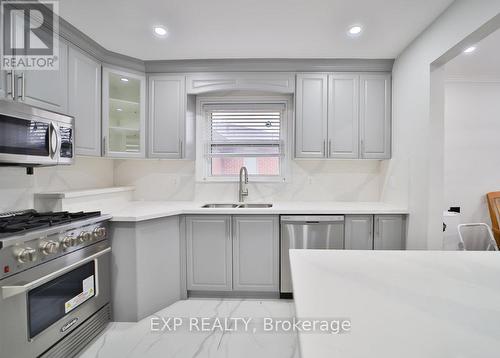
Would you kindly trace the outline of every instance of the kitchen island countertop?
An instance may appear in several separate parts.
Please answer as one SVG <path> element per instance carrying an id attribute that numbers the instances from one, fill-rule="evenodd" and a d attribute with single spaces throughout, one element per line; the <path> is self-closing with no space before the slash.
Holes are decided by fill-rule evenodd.
<path id="1" fill-rule="evenodd" d="M 350 320 L 351 332 L 338 335 L 319 333 L 299 333 L 302 358 L 340 357 L 345 358 L 355 357 L 414 358 L 498 357 L 498 344 L 500 337 L 500 252 L 418 251 L 359 251 L 337 250 L 290 250 L 290 256 L 297 318 L 314 318 L 327 319 L 344 318 Z"/>

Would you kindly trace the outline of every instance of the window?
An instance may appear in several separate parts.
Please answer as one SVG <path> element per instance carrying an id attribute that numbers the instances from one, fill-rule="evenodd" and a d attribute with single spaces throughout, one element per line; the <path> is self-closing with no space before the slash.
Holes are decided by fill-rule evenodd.
<path id="1" fill-rule="evenodd" d="M 216 104 L 212 103 L 203 106 L 203 117 L 200 119 L 204 121 L 203 140 L 203 151 L 204 171 L 203 180 L 222 181 L 235 180 L 239 175 L 240 168 L 245 165 L 251 178 L 264 181 L 275 181 L 284 179 L 284 154 L 286 105 L 282 103 L 263 103 L 259 104 L 242 103 Z"/>

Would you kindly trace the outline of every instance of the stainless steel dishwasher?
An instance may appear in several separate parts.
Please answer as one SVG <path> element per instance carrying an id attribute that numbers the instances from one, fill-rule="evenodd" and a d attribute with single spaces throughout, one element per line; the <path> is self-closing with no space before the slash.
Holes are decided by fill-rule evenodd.
<path id="1" fill-rule="evenodd" d="M 281 216 L 281 255 L 280 294 L 282 298 L 292 297 L 292 285 L 289 255 L 289 249 L 344 249 L 344 215 L 326 216 L 317 215 L 319 216 Z"/>

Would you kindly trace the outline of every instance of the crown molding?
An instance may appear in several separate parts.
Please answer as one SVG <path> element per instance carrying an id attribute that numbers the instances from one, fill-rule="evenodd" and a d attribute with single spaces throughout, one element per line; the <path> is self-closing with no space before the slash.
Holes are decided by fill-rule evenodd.
<path id="1" fill-rule="evenodd" d="M 146 73 L 165 73 L 208 72 L 243 72 L 247 71 L 266 72 L 347 72 L 351 71 L 356 72 L 391 72 L 394 61 L 393 59 L 198 59 L 189 59 L 185 60 L 161 60 L 145 61 Z"/>

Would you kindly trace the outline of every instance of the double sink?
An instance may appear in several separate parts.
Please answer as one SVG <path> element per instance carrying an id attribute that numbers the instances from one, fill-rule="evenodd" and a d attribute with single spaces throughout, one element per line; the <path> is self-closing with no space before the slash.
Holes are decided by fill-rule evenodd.
<path id="1" fill-rule="evenodd" d="M 271 208 L 274 204 L 266 203 L 235 203 L 210 203 L 202 206 L 202 208 Z"/>

